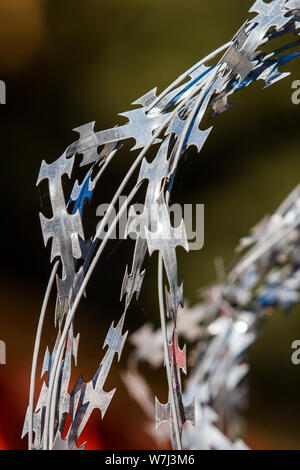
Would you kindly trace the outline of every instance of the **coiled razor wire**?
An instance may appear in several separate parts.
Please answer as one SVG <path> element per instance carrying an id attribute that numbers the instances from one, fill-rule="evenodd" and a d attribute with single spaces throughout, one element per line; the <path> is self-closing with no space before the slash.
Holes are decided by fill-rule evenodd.
<path id="1" fill-rule="evenodd" d="M 186 426 L 183 435 L 184 448 L 192 450 L 199 449 L 215 449 L 222 450 L 247 448 L 242 441 L 232 441 L 228 437 L 237 435 L 239 421 L 238 415 L 244 401 L 246 392 L 243 380 L 249 369 L 244 354 L 256 339 L 264 321 L 279 307 L 287 311 L 299 302 L 300 276 L 300 186 L 298 186 L 270 218 L 266 218 L 253 229 L 250 236 L 242 240 L 238 250 L 252 246 L 223 280 L 202 291 L 203 301 L 191 308 L 185 308 L 181 313 L 181 320 L 177 325 L 177 334 L 193 347 L 192 357 L 193 367 L 187 381 L 183 397 L 184 403 L 195 399 L 195 426 Z M 163 365 L 164 360 L 163 347 L 163 338 L 160 330 L 153 330 L 152 324 L 146 324 L 130 336 L 129 341 L 135 347 L 128 361 L 128 369 L 121 375 L 130 395 L 136 400 L 147 415 L 152 416 L 154 407 L 150 387 L 138 371 L 139 364 L 146 362 L 155 369 Z M 148 426 L 148 430 L 156 439 L 159 446 L 166 442 L 166 429 L 157 435 L 153 434 L 153 427 Z M 167 329 L 173 329 L 170 322 Z"/>
<path id="2" fill-rule="evenodd" d="M 42 161 L 37 183 L 47 180 L 52 210 L 52 218 L 40 216 L 45 246 L 51 239 L 51 256 L 52 270 L 41 310 L 34 349 L 28 407 L 22 436 L 28 435 L 28 449 L 78 449 L 78 440 L 93 410 L 99 408 L 103 417 L 116 390 L 105 392 L 103 388 L 115 356 L 120 357 L 127 335 L 123 330 L 127 310 L 134 296 L 138 297 L 145 275 L 144 263 L 146 256 L 158 251 L 158 290 L 163 350 L 169 393 L 169 403 L 161 404 L 156 398 L 155 411 L 156 423 L 168 422 L 173 449 L 198 446 L 198 434 L 206 434 L 206 428 L 201 428 L 204 414 L 212 430 L 214 419 L 212 408 L 202 407 L 200 414 L 199 393 L 208 396 L 212 386 L 210 382 L 204 391 L 198 393 L 197 383 L 209 361 L 203 356 L 191 378 L 183 401 L 181 372 L 186 370 L 185 350 L 180 349 L 178 342 L 179 307 L 183 305 L 183 284 L 178 281 L 176 250 L 178 246 L 189 249 L 184 224 L 175 229 L 171 224 L 168 207 L 177 167 L 189 147 L 194 146 L 200 152 L 212 129 L 200 129 L 207 110 L 211 108 L 213 116 L 220 114 L 231 107 L 227 100 L 230 95 L 262 78 L 266 87 L 289 75 L 278 68 L 299 56 L 299 52 L 286 52 L 299 46 L 300 0 L 274 0 L 268 3 L 258 0 L 249 11 L 255 16 L 244 23 L 232 40 L 190 68 L 158 96 L 155 88 L 134 102 L 135 108 L 121 115 L 128 119 L 128 123 L 108 130 L 94 131 L 95 121 L 74 129 L 79 133 L 79 139 L 68 147 L 52 165 Z M 121 294 L 124 299 L 124 312 L 116 326 L 112 324 L 103 343 L 107 350 L 92 380 L 87 383 L 80 377 L 69 394 L 72 363 L 77 357 L 79 336 L 74 336 L 73 322 L 81 298 L 110 237 L 123 214 L 128 210 L 141 187 L 146 187 L 145 213 L 137 214 L 132 209 L 128 230 L 133 225 L 141 227 L 136 240 L 130 273 L 126 268 Z M 131 150 L 137 150 L 138 154 L 134 163 L 123 179 L 92 239 L 85 239 L 83 221 L 86 206 L 92 197 L 96 186 L 111 161 L 129 138 L 136 142 Z M 35 404 L 35 384 L 41 336 L 49 298 L 55 281 L 57 292 L 55 319 L 57 337 L 52 351 L 45 350 L 41 377 L 48 373 Z M 295 40 L 269 54 L 258 50 L 267 43 L 288 33 L 295 33 Z M 126 189 L 132 176 L 139 169 L 136 183 L 110 225 L 108 232 L 103 231 L 114 211 L 116 202 Z M 272 243 L 267 232 L 266 238 L 262 237 L 252 255 L 264 257 L 265 243 Z M 254 264 L 250 255 L 233 276 L 238 274 L 238 280 Z M 210 380 L 222 383 L 232 356 L 224 368 L 220 366 L 221 377 L 213 372 Z M 222 331 L 215 339 L 232 330 L 234 323 L 221 325 L 221 320 L 213 327 Z M 67 195 L 62 180 L 66 176 L 74 183 L 73 190 Z M 158 147 L 156 156 L 150 163 L 146 157 L 150 149 Z M 186 422 L 192 423 L 192 432 L 183 436 L 183 429 Z M 67 414 L 71 417 L 71 425 L 63 439 Z M 221 58 L 212 66 L 205 65 L 222 53 Z M 240 371 L 233 373 L 232 383 L 238 382 Z M 85 178 L 80 184 L 77 175 L 86 170 Z M 152 207 L 150 224 L 145 214 Z M 171 320 L 171 328 L 167 329 L 166 314 Z M 234 350 L 239 348 L 232 339 Z M 155 226 L 155 236 L 150 228 Z M 165 278 L 168 284 L 164 290 Z"/>

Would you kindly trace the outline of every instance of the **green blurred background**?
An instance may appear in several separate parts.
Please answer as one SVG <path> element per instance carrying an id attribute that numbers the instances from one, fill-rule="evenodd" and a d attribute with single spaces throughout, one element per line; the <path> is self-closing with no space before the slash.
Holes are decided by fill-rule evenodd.
<path id="1" fill-rule="evenodd" d="M 35 185 L 41 160 L 54 161 L 77 136 L 70 130 L 81 124 L 96 120 L 96 129 L 104 129 L 125 121 L 116 114 L 130 109 L 130 103 L 156 85 L 161 90 L 199 59 L 230 39 L 248 17 L 251 1 L 226 0 L 222 2 L 208 2 L 196 0 L 37 0 L 0 0 L 0 77 L 7 85 L 7 104 L 0 107 L 1 164 L 0 188 L 4 209 L 2 220 L 2 258 L 0 274 L 1 338 L 7 342 L 7 365 L 0 367 L 0 443 L 3 448 L 25 448 L 26 442 L 19 439 L 26 407 L 32 350 L 40 305 L 49 272 L 49 250 L 44 249 L 39 224 L 40 194 Z M 192 303 L 197 302 L 197 290 L 215 279 L 214 258 L 223 257 L 226 267 L 232 263 L 237 242 L 266 214 L 270 214 L 299 181 L 299 107 L 291 104 L 292 81 L 300 78 L 299 61 L 285 67 L 293 75 L 262 92 L 262 82 L 230 98 L 237 107 L 215 120 L 215 127 L 200 156 L 190 153 L 178 173 L 173 201 L 205 203 L 205 246 L 200 252 L 187 254 L 180 252 L 180 271 L 185 280 L 185 296 Z M 266 324 L 259 339 L 251 351 L 250 403 L 245 422 L 245 441 L 254 448 L 283 449 L 300 448 L 299 407 L 300 367 L 291 365 L 291 343 L 300 337 L 300 311 L 297 307 L 288 316 L 279 311 Z M 119 244 L 111 247 L 91 283 L 87 298 L 80 307 L 76 328 L 81 330 L 80 359 L 75 374 L 85 371 L 88 379 L 102 357 L 100 346 L 111 321 L 119 319 L 122 309 L 118 298 L 125 266 L 131 259 L 133 246 Z M 119 377 L 116 365 L 105 389 L 119 388 L 103 422 L 96 417 L 90 424 L 94 438 L 89 448 L 153 448 L 154 444 L 143 431 L 143 416 L 128 397 Z M 131 331 L 151 319 L 158 325 L 157 299 L 153 292 L 156 276 L 154 258 L 140 299 L 130 310 L 126 327 Z M 123 152 L 107 173 L 96 196 L 103 201 L 116 187 L 133 158 L 130 152 Z M 50 316 L 42 344 L 51 346 L 55 337 Z M 166 399 L 165 380 L 155 375 L 160 400 Z M 123 358 L 119 367 L 124 368 L 126 364 Z"/>

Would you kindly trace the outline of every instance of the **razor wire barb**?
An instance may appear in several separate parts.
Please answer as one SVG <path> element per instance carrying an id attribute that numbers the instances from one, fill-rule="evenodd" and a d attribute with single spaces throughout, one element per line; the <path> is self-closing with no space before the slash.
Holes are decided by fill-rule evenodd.
<path id="1" fill-rule="evenodd" d="M 182 435 L 185 422 L 195 423 L 195 407 L 198 403 L 192 398 L 186 406 L 183 402 L 181 372 L 186 372 L 185 348 L 180 349 L 177 324 L 179 307 L 183 305 L 183 283 L 178 281 L 176 250 L 178 246 L 188 250 L 188 243 L 183 221 L 177 228 L 172 227 L 168 207 L 178 164 L 189 147 L 195 146 L 199 153 L 213 128 L 201 129 L 207 110 L 212 109 L 213 116 L 223 113 L 232 106 L 227 100 L 230 95 L 261 79 L 266 87 L 289 75 L 278 68 L 299 56 L 300 52 L 285 52 L 299 45 L 300 0 L 274 0 L 268 3 L 258 0 L 249 11 L 256 16 L 244 23 L 233 39 L 193 66 L 158 96 L 155 88 L 134 102 L 135 108 L 121 115 L 128 119 L 127 124 L 103 131 L 94 131 L 95 121 L 74 129 L 79 133 L 79 139 L 69 146 L 57 161 L 51 164 L 42 162 L 37 182 L 47 181 L 52 210 L 52 219 L 39 214 L 45 246 L 51 239 L 51 261 L 53 266 L 41 311 L 34 349 L 28 407 L 22 436 L 28 435 L 28 449 L 79 449 L 77 442 L 93 410 L 99 408 L 103 417 L 115 391 L 105 392 L 103 388 L 116 353 L 119 359 L 127 336 L 123 331 L 127 310 L 134 296 L 139 296 L 145 275 L 144 263 L 146 256 L 158 251 L 158 291 L 165 363 L 169 393 L 169 402 L 162 405 L 156 398 L 155 415 L 157 427 L 163 422 L 169 423 L 173 449 L 182 449 Z M 126 268 L 121 294 L 124 299 L 124 312 L 116 327 L 112 323 L 105 340 L 106 352 L 92 380 L 86 383 L 80 377 L 69 394 L 72 362 L 77 360 L 79 335 L 74 336 L 74 318 L 82 296 L 111 235 L 123 215 L 129 209 L 128 233 L 138 227 L 131 269 Z M 117 190 L 106 213 L 91 239 L 85 239 L 83 223 L 84 211 L 107 167 L 126 141 L 134 138 L 135 144 L 131 150 L 139 151 L 136 159 Z M 45 351 L 41 377 L 48 373 L 35 405 L 35 384 L 41 336 L 49 298 L 55 279 L 57 292 L 55 315 L 57 337 L 52 351 Z M 294 41 L 270 53 L 257 51 L 273 39 L 294 32 L 296 36 Z M 146 187 L 145 210 L 152 207 L 150 221 L 145 217 L 145 213 L 137 214 L 131 205 L 141 186 Z M 113 218 L 107 233 L 105 227 L 113 213 L 117 201 L 138 169 L 138 178 L 127 199 Z M 68 195 L 61 180 L 67 176 L 73 183 L 73 189 Z M 71 418 L 71 425 L 66 436 L 62 438 L 67 413 Z M 158 147 L 156 155 L 150 163 L 146 156 L 153 147 Z M 84 179 L 79 184 L 78 169 L 86 171 Z M 205 65 L 222 53 L 221 58 L 212 66 Z M 171 331 L 166 325 L 166 314 L 171 320 Z"/>

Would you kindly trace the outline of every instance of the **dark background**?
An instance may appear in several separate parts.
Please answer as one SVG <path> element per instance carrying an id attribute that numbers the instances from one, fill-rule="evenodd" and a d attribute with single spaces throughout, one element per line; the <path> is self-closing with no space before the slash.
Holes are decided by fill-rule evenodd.
<path id="1" fill-rule="evenodd" d="M 0 77 L 7 85 L 7 104 L 0 107 L 1 164 L 0 191 L 2 203 L 0 293 L 1 322 L 0 337 L 7 345 L 7 365 L 0 366 L 0 436 L 2 448 L 25 448 L 26 440 L 19 439 L 27 404 L 31 357 L 40 306 L 49 273 L 49 249 L 44 248 L 39 224 L 40 194 L 35 185 L 41 161 L 53 162 L 76 137 L 71 129 L 96 119 L 96 129 L 105 129 L 125 121 L 116 114 L 130 109 L 130 103 L 156 85 L 161 90 L 199 59 L 230 39 L 249 16 L 247 12 L 253 2 L 228 0 L 220 2 L 165 0 L 0 0 Z M 199 252 L 179 253 L 180 271 L 185 277 L 185 296 L 192 304 L 198 301 L 197 290 L 215 279 L 214 259 L 221 256 L 228 267 L 234 259 L 234 249 L 243 235 L 266 214 L 270 214 L 299 181 L 299 108 L 291 103 L 292 80 L 300 79 L 298 61 L 286 67 L 293 75 L 263 91 L 261 82 L 231 98 L 236 107 L 216 120 L 214 129 L 200 156 L 191 152 L 180 169 L 174 192 L 175 201 L 205 203 L 205 247 Z M 300 310 L 296 307 L 288 316 L 279 311 L 270 319 L 250 354 L 250 406 L 245 419 L 245 439 L 252 448 L 300 448 L 299 407 L 300 369 L 291 364 L 291 343 L 300 337 Z M 78 368 L 73 373 L 78 376 L 83 371 L 88 379 L 102 358 L 101 347 L 105 333 L 112 320 L 118 320 L 122 311 L 119 301 L 120 289 L 126 263 L 130 262 L 133 246 L 118 244 L 109 247 L 90 284 L 87 298 L 80 306 L 75 326 L 81 331 Z M 89 448 L 153 448 L 154 444 L 143 430 L 143 416 L 127 395 L 117 373 L 126 366 L 125 358 L 113 369 L 105 390 L 119 387 L 103 423 L 97 414 L 89 426 Z M 126 327 L 131 331 L 150 319 L 159 324 L 155 289 L 155 258 L 150 264 L 148 276 L 140 299 L 129 311 Z M 107 173 L 95 198 L 107 202 L 134 157 L 130 152 L 122 152 Z M 154 382 L 161 401 L 166 399 L 165 378 L 154 374 Z M 43 344 L 52 346 L 55 334 L 50 313 Z"/>

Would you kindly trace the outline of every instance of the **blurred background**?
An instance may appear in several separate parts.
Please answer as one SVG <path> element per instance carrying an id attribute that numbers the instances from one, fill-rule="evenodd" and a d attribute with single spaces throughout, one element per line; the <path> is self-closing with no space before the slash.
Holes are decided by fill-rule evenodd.
<path id="1" fill-rule="evenodd" d="M 160 91 L 199 59 L 230 39 L 249 16 L 248 11 L 253 2 L 230 0 L 216 3 L 196 0 L 98 0 L 0 0 L 0 77 L 7 85 L 7 104 L 0 107 L 1 170 L 0 191 L 4 209 L 2 217 L 2 246 L 0 276 L 0 338 L 7 343 L 7 364 L 0 366 L 0 447 L 4 449 L 25 449 L 28 441 L 20 439 L 28 398 L 31 358 L 40 307 L 49 273 L 49 249 L 44 249 L 38 216 L 42 197 L 35 185 L 41 161 L 53 162 L 77 136 L 71 129 L 87 122 L 96 120 L 96 129 L 105 129 L 125 121 L 116 114 L 130 109 L 130 103 L 156 85 Z M 205 246 L 200 252 L 180 253 L 180 272 L 185 278 L 185 297 L 193 304 L 198 301 L 197 289 L 215 280 L 214 258 L 221 256 L 228 267 L 234 259 L 234 250 L 240 238 L 266 214 L 270 214 L 299 182 L 300 171 L 299 148 L 299 107 L 291 104 L 292 81 L 300 78 L 299 61 L 286 66 L 291 76 L 262 92 L 262 82 L 230 98 L 237 107 L 216 119 L 214 129 L 199 157 L 191 151 L 180 169 L 174 192 L 174 201 L 205 203 Z M 251 371 L 249 408 L 245 417 L 245 440 L 254 449 L 300 449 L 299 407 L 300 367 L 291 365 L 291 343 L 300 337 L 300 308 L 287 315 L 279 311 L 266 323 L 261 335 L 250 354 Z M 82 371 L 85 379 L 90 379 L 103 355 L 101 349 L 106 332 L 112 320 L 118 320 L 122 312 L 119 296 L 125 265 L 130 262 L 133 246 L 118 243 L 109 247 L 90 284 L 87 298 L 80 306 L 75 326 L 81 333 L 78 367 L 73 369 L 76 378 Z M 119 377 L 119 370 L 126 367 L 126 350 L 120 364 L 115 366 L 106 384 L 105 390 L 118 389 L 104 420 L 96 412 L 87 429 L 88 448 L 133 449 L 156 448 L 146 432 L 143 414 L 129 397 Z M 126 326 L 131 332 L 150 319 L 158 326 L 157 300 L 153 292 L 156 274 L 155 259 L 150 262 L 147 278 L 140 298 L 129 310 Z M 133 158 L 133 153 L 123 152 L 108 171 L 96 196 L 107 202 Z M 162 402 L 167 399 L 165 377 L 153 374 L 154 389 Z M 55 333 L 51 311 L 47 320 L 42 347 L 53 344 Z"/>

